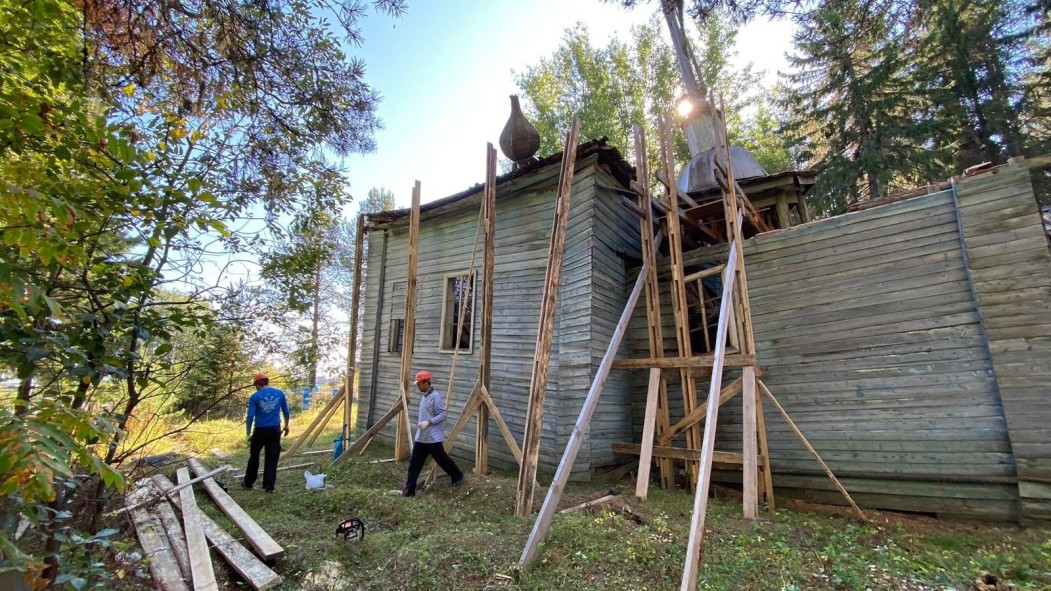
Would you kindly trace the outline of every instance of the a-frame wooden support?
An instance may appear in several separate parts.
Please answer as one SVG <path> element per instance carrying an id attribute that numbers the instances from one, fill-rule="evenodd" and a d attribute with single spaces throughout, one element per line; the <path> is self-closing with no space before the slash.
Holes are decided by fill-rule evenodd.
<path id="1" fill-rule="evenodd" d="M 413 188 L 409 233 L 409 250 L 406 289 L 406 298 L 399 392 L 395 401 L 389 410 L 371 427 L 360 437 L 345 448 L 343 454 L 333 461 L 330 466 L 337 464 L 353 454 L 361 452 L 371 440 L 391 419 L 398 417 L 398 424 L 395 442 L 395 459 L 401 460 L 406 458 L 412 446 L 413 438 L 409 420 L 408 394 L 410 390 L 411 378 L 411 366 L 415 326 L 415 309 L 417 286 L 417 272 L 419 237 L 421 182 L 416 181 Z"/>
<path id="2" fill-rule="evenodd" d="M 462 431 L 473 417 L 477 416 L 475 449 L 476 454 L 475 473 L 487 474 L 488 446 L 488 424 L 490 417 L 496 422 L 506 443 L 517 461 L 521 466 L 522 452 L 490 395 L 493 288 L 493 277 L 495 265 L 495 217 L 497 156 L 494 146 L 489 142 L 486 155 L 487 169 L 480 218 L 480 226 L 484 232 L 483 262 L 482 319 L 480 334 L 479 367 L 479 377 L 461 409 L 458 421 L 444 444 L 447 451 L 451 449 Z M 425 487 L 430 485 L 437 476 L 437 465 L 431 468 L 424 482 Z"/>
<path id="3" fill-rule="evenodd" d="M 669 253 L 672 272 L 671 289 L 678 354 L 683 357 L 692 357 L 692 349 L 688 316 L 688 306 L 684 274 L 677 190 L 674 179 L 670 122 L 667 117 L 660 117 L 658 123 L 660 152 L 665 177 L 673 181 L 667 185 L 669 213 L 666 218 L 669 241 Z M 684 412 L 691 413 L 697 407 L 696 388 L 692 368 L 680 368 L 680 382 Z M 701 435 L 699 426 L 693 425 L 686 432 L 687 447 L 697 450 Z M 687 461 L 687 468 L 692 476 L 690 480 L 691 486 L 696 482 L 698 463 Z"/>
<path id="4" fill-rule="evenodd" d="M 476 456 L 475 472 L 481 475 L 488 474 L 488 427 L 490 411 L 497 418 L 506 439 L 514 440 L 495 408 L 489 395 L 491 385 L 493 310 L 495 259 L 496 170 L 497 166 L 497 154 L 493 145 L 488 142 L 486 157 L 486 176 L 482 214 L 484 230 L 483 262 L 482 317 L 480 336 L 479 367 L 480 392 L 486 396 L 487 404 L 479 406 L 476 427 Z"/>
<path id="5" fill-rule="evenodd" d="M 554 477 L 526 544 L 519 562 L 520 566 L 525 567 L 535 562 L 541 542 L 546 538 L 562 493 L 567 482 L 591 417 L 597 405 L 606 379 L 613 366 L 613 360 L 619 348 L 631 317 L 646 282 L 649 268 L 654 262 L 650 259 L 646 259 L 633 289 L 589 390 Z M 651 253 L 657 249 L 661 235 L 655 238 Z"/>
<path id="6" fill-rule="evenodd" d="M 357 379 L 357 330 L 359 319 L 359 310 L 361 303 L 364 263 L 363 259 L 364 239 L 366 230 L 365 223 L 365 213 L 360 213 L 357 219 L 355 235 L 355 251 L 352 284 L 352 292 L 349 333 L 348 338 L 348 356 L 346 365 L 344 391 L 344 418 L 343 425 L 347 431 L 341 435 L 349 438 L 352 425 L 352 408 Z"/>
<path id="7" fill-rule="evenodd" d="M 641 211 L 640 238 L 644 260 L 653 261 L 646 276 L 645 291 L 650 357 L 656 359 L 664 358 L 663 322 L 661 315 L 658 277 L 653 249 L 654 221 L 649 186 L 649 169 L 646 151 L 646 137 L 642 127 L 636 123 L 633 128 L 636 169 L 635 187 L 638 194 L 638 206 Z M 650 375 L 644 423 L 643 444 L 636 495 L 643 500 L 647 497 L 653 434 L 661 435 L 668 427 L 670 423 L 667 392 L 667 383 L 659 369 L 652 369 Z M 668 488 L 674 485 L 672 460 L 666 458 L 658 458 L 662 486 Z M 649 448 L 645 442 L 650 442 Z"/>
<path id="8" fill-rule="evenodd" d="M 565 239 L 568 222 L 580 124 L 578 118 L 574 117 L 564 148 L 550 241 L 548 262 L 541 305 L 540 316 L 533 366 L 523 445 L 523 459 L 520 466 L 515 516 L 523 517 L 531 514 L 535 489 L 535 482 L 542 427 L 543 408 L 546 395 L 548 372 L 564 250 Z"/>

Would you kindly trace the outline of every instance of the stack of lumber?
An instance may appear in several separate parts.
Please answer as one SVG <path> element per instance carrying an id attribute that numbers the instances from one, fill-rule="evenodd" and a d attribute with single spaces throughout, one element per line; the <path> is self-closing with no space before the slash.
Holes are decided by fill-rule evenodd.
<path id="1" fill-rule="evenodd" d="M 213 476 L 224 469 L 209 472 L 197 459 L 190 459 L 189 464 L 198 477 L 192 480 L 188 468 L 177 469 L 178 487 L 162 474 L 136 483 L 136 488 L 128 497 L 125 511 L 130 513 L 142 548 L 149 561 L 152 577 L 162 591 L 218 590 L 210 549 L 214 549 L 252 589 L 265 590 L 279 585 L 283 579 L 262 561 L 281 558 L 285 551 L 214 481 Z M 238 529 L 255 553 L 250 550 L 198 508 L 193 488 L 194 483 L 202 485 L 215 503 Z M 170 502 L 174 504 L 183 518 L 178 518 Z"/>

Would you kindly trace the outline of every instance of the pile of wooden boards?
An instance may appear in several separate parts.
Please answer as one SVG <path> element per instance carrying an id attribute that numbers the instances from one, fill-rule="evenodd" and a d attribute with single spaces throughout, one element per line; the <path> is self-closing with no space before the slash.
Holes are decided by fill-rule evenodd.
<path id="1" fill-rule="evenodd" d="M 158 588 L 167 591 L 218 590 L 209 547 L 214 548 L 253 589 L 264 590 L 280 585 L 282 579 L 263 562 L 282 558 L 284 551 L 236 502 L 212 477 L 228 468 L 223 468 L 209 472 L 197 459 L 189 459 L 188 465 L 198 477 L 192 480 L 186 467 L 177 469 L 178 487 L 162 474 L 139 481 L 136 489 L 129 496 L 125 511 L 130 512 L 141 545 L 149 561 L 152 576 Z M 197 507 L 193 489 L 195 483 L 201 484 L 215 503 L 241 532 L 254 554 Z M 182 519 L 178 519 L 169 500 L 179 509 Z"/>

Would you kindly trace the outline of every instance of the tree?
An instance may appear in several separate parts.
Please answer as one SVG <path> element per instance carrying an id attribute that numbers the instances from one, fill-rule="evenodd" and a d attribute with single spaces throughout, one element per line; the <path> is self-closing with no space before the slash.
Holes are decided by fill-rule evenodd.
<path id="1" fill-rule="evenodd" d="M 565 32 L 562 44 L 554 54 L 517 76 L 517 83 L 529 100 L 526 108 L 541 137 L 541 152 L 558 151 L 575 113 L 580 117 L 582 137 L 609 137 L 615 145 L 625 148 L 633 145 L 631 126 L 636 122 L 644 126 L 650 144 L 651 170 L 660 171 L 656 121 L 658 114 L 668 111 L 682 92 L 682 83 L 672 49 L 663 41 L 661 21 L 655 16 L 648 24 L 633 28 L 630 44 L 613 39 L 605 49 L 592 47 L 585 25 L 580 24 Z M 787 160 L 787 152 L 775 153 L 776 142 L 763 140 L 758 135 L 771 128 L 751 124 L 751 113 L 769 113 L 769 107 L 763 110 L 768 94 L 759 83 L 760 76 L 749 65 L 738 71 L 729 66 L 735 53 L 733 46 L 737 31 L 724 19 L 714 17 L 700 27 L 700 37 L 695 43 L 702 57 L 702 73 L 710 83 L 713 95 L 724 97 L 729 138 L 732 144 L 750 143 L 767 147 L 758 153 L 767 161 L 760 164 L 779 171 Z M 690 155 L 684 136 L 676 135 L 675 155 L 680 167 L 688 162 Z"/>
<path id="2" fill-rule="evenodd" d="M 950 174 L 981 162 L 1004 163 L 1007 157 L 1027 154 L 1029 144 L 1023 121 L 1026 97 L 1031 96 L 1026 86 L 1029 52 L 1026 47 L 1028 35 L 1023 6 L 1018 2 L 985 3 L 968 0 L 922 0 L 916 8 L 916 54 L 920 65 L 918 77 L 930 103 L 928 116 L 937 122 L 937 140 L 953 151 L 953 167 L 945 173 Z"/>
<path id="3" fill-rule="evenodd" d="M 745 23 L 760 14 L 771 16 L 782 16 L 792 11 L 813 3 L 806 0 L 659 0 L 652 3 L 662 8 L 666 4 L 681 4 L 690 16 L 698 21 L 702 21 L 717 13 L 725 15 L 735 24 Z M 650 4 L 649 0 L 604 0 L 608 3 L 616 3 L 630 9 L 640 5 Z"/>
<path id="4" fill-rule="evenodd" d="M 26 442 L 46 442 L 19 448 L 0 463 L 0 482 L 27 492 L 31 483 L 41 479 L 51 491 L 24 495 L 3 507 L 5 514 L 65 515 L 73 496 L 68 485 L 86 482 L 83 473 L 99 476 L 92 511 L 73 513 L 98 516 L 120 479 L 109 466 L 122 460 L 127 429 L 140 405 L 154 394 L 166 395 L 164 379 L 175 375 L 171 351 L 174 336 L 212 318 L 211 307 L 198 305 L 218 298 L 217 286 L 201 280 L 198 270 L 217 255 L 264 249 L 266 236 L 283 236 L 289 219 L 310 224 L 312 207 L 337 209 L 345 199 L 343 174 L 323 157 L 327 151 L 338 155 L 372 149 L 377 95 L 363 82 L 364 64 L 347 57 L 322 13 L 331 8 L 349 41 L 362 41 L 355 25 L 364 12 L 360 2 L 286 2 L 155 4 L 134 1 L 71 3 L 60 0 L 35 0 L 26 3 L 0 2 L 0 175 L 0 362 L 22 379 L 13 411 L 0 414 L 0 433 L 23 433 Z M 59 534 L 68 525 L 51 517 L 39 526 L 47 581 L 56 581 L 71 536 Z M 105 416 L 93 417 L 83 410 L 103 394 L 118 401 Z M 374 2 L 380 10 L 399 15 L 405 4 L 399 0 Z M 178 287 L 185 301 L 166 301 L 165 290 Z M 91 443 L 109 440 L 96 457 Z M 14 554 L 5 546 L 0 561 Z M 30 504 L 50 503 L 38 512 Z"/>
<path id="5" fill-rule="evenodd" d="M 926 176 L 938 154 L 928 150 L 922 127 L 915 119 L 921 100 L 905 75 L 909 61 L 904 48 L 895 3 L 863 2 L 852 0 L 836 0 L 800 17 L 795 40 L 795 53 L 788 58 L 793 70 L 785 76 L 786 90 L 782 104 L 790 117 L 786 129 L 801 151 L 802 156 L 819 175 L 817 183 L 808 195 L 816 212 L 827 214 L 838 213 L 859 200 L 876 198 L 889 191 L 913 186 Z"/>

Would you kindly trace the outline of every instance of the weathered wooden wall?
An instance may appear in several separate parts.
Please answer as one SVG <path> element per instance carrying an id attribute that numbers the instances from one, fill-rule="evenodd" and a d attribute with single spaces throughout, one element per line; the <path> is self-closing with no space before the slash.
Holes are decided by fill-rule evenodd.
<path id="1" fill-rule="evenodd" d="M 1014 520 L 1017 516 L 1015 465 L 984 336 L 967 273 L 952 192 L 946 191 L 757 237 L 745 248 L 758 356 L 769 375 L 765 381 L 807 437 L 859 503 L 872 507 Z M 831 485 L 781 418 L 768 410 L 767 421 L 775 483 L 783 493 L 834 501 Z M 738 434 L 737 413 L 729 412 L 725 432 Z"/>
<path id="2" fill-rule="evenodd" d="M 744 244 L 758 357 L 767 372 L 766 383 L 858 502 L 870 507 L 1009 521 L 1047 515 L 1051 411 L 1047 392 L 1049 327 L 1048 302 L 1051 268 L 1028 178 L 1022 171 L 1009 180 L 1001 175 L 961 183 L 961 214 L 950 190 L 757 236 Z M 765 407 L 775 485 L 779 494 L 840 503 L 839 494 L 770 404 Z M 717 448 L 740 450 L 740 401 L 733 400 L 720 415 Z M 632 324 L 632 356 L 646 356 L 644 308 L 639 307 Z M 646 380 L 632 376 L 633 415 L 640 418 Z M 673 417 L 681 416 L 678 389 L 673 378 L 669 394 Z M 739 482 L 741 473 L 715 472 L 716 480 Z M 670 299 L 662 292 L 665 328 L 670 326 Z M 994 371 L 999 354 L 1007 370 Z M 635 422 L 636 441 L 643 426 Z"/>
<path id="3" fill-rule="evenodd" d="M 606 352 L 634 284 L 636 276 L 626 270 L 625 255 L 630 255 L 633 268 L 641 254 L 639 238 L 639 218 L 623 206 L 621 194 L 610 188 L 615 183 L 611 180 L 601 180 L 595 204 L 595 222 L 592 270 L 591 371 L 589 381 L 580 398 L 571 405 L 579 411 L 596 370 Z M 631 376 L 621 371 L 612 371 L 608 376 L 603 386 L 601 397 L 589 425 L 589 436 L 583 445 L 589 445 L 593 469 L 616 462 L 616 456 L 612 451 L 612 443 L 629 440 L 632 436 L 633 420 L 631 389 Z M 625 341 L 620 347 L 619 356 L 627 356 L 628 345 Z M 577 415 L 570 418 L 575 422 Z"/>
<path id="4" fill-rule="evenodd" d="M 527 410 L 531 361 L 535 345 L 552 222 L 558 166 L 498 186 L 496 222 L 492 394 L 509 428 L 520 444 Z M 546 402 L 540 452 L 540 470 L 554 471 L 574 425 L 595 370 L 592 305 L 596 289 L 590 273 L 595 247 L 596 192 L 602 191 L 602 201 L 620 197 L 600 187 L 614 182 L 595 166 L 595 156 L 579 161 L 575 176 Z M 442 301 L 442 282 L 445 274 L 468 269 L 478 212 L 478 198 L 473 196 L 422 216 L 420 232 L 419 292 L 416 315 L 417 333 L 412 370 L 427 369 L 435 373 L 435 388 L 446 393 L 453 353 L 437 350 Z M 379 417 L 393 404 L 399 368 L 399 354 L 386 353 L 390 319 L 401 316 L 405 295 L 407 227 L 399 222 L 386 230 L 389 239 L 382 302 L 378 302 L 383 230 L 371 231 L 362 350 L 359 428 L 367 421 L 370 401 L 375 398 L 374 417 Z M 449 421 L 454 422 L 478 373 L 478 329 L 475 325 L 475 351 L 459 353 Z M 509 469 L 517 465 L 497 429 L 489 428 L 490 463 L 494 468 Z M 604 272 L 598 299 L 604 301 L 606 290 L 623 300 L 623 278 L 616 275 L 617 264 L 605 249 L 602 253 L 598 258 L 612 269 Z M 473 422 L 453 451 L 460 459 L 473 459 Z M 591 467 L 591 455 L 584 449 L 574 465 L 575 478 L 584 478 Z M 617 439 L 630 437 L 626 406 L 614 404 L 624 429 Z M 381 313 L 380 352 L 373 364 L 376 315 Z M 381 431 L 380 440 L 393 441 L 393 427 Z M 602 446 L 606 458 L 611 458 L 608 444 Z M 628 395 L 626 385 L 619 394 L 625 400 Z M 475 263 L 480 268 L 482 256 L 479 250 Z M 377 385 L 373 394 L 371 386 L 375 372 Z M 599 321 L 596 326 L 601 330 L 609 322 Z"/>
<path id="5" fill-rule="evenodd" d="M 961 180 L 956 187 L 971 278 L 988 342 L 1017 471 L 1022 523 L 1051 523 L 1051 259 L 1027 169 L 1022 167 L 1001 167 L 996 174 Z"/>

